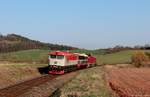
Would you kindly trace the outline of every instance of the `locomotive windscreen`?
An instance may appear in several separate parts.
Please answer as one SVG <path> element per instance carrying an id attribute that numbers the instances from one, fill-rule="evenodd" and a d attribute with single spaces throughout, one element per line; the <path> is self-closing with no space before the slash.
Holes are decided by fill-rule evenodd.
<path id="1" fill-rule="evenodd" d="M 62 55 L 50 55 L 50 58 L 53 59 L 64 59 L 64 56 Z"/>
<path id="2" fill-rule="evenodd" d="M 56 55 L 50 55 L 50 58 L 55 59 L 56 57 Z"/>
<path id="3" fill-rule="evenodd" d="M 62 55 L 57 55 L 57 59 L 64 59 L 64 56 Z"/>

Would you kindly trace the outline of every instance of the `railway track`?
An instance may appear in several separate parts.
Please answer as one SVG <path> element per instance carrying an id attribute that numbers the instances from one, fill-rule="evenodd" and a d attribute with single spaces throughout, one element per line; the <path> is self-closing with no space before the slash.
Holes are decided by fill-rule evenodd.
<path id="1" fill-rule="evenodd" d="M 76 73 L 76 71 L 78 71 L 83 70 L 81 69 L 79 70 L 78 70 L 68 73 L 65 74 L 60 76 L 58 75 L 44 75 L 40 77 L 20 83 L 16 84 L 12 86 L 7 87 L 3 89 L 0 89 L 0 97 L 43 97 L 43 96 L 21 96 L 25 94 L 26 94 L 26 93 L 31 91 L 36 92 L 32 89 L 35 87 L 39 87 L 41 85 L 49 82 L 50 84 L 47 85 L 51 85 L 50 90 L 48 90 L 49 92 L 50 93 L 46 95 L 49 95 L 53 93 L 53 92 L 66 82 L 72 78 L 73 78 Z M 97 65 L 96 67 L 97 67 L 101 65 Z M 49 96 L 45 96 L 44 97 L 48 97 Z M 41 90 L 44 92 L 46 91 Z M 87 67 L 86 69 L 88 69 Z"/>

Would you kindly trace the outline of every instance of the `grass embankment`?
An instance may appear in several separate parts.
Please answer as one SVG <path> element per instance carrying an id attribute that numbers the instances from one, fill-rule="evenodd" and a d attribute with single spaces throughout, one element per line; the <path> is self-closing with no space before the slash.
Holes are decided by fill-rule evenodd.
<path id="1" fill-rule="evenodd" d="M 77 76 L 70 82 L 67 84 L 61 89 L 60 88 L 61 96 L 59 97 L 112 97 L 111 93 L 108 88 L 105 81 L 105 68 L 103 67 L 96 67 L 92 68 L 79 71 Z"/>

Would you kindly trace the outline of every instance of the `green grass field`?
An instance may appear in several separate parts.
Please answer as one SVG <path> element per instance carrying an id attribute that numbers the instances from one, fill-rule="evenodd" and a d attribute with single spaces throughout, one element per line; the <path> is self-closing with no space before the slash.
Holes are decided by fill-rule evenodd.
<path id="1" fill-rule="evenodd" d="M 49 50 L 44 50 L 34 49 L 32 50 L 27 50 L 15 52 L 0 54 L 0 60 L 3 61 L 19 62 L 30 62 L 43 63 L 47 63 L 48 54 Z M 131 57 L 135 51 L 136 50 L 130 50 L 122 51 L 110 54 L 105 54 L 105 51 L 103 50 L 94 50 L 96 51 L 88 50 L 74 50 L 70 52 L 86 53 L 92 53 L 95 57 L 96 55 L 97 61 L 97 63 L 100 64 L 110 64 L 125 63 L 130 63 L 131 61 Z M 150 49 L 149 51 L 145 51 L 150 53 Z"/>
<path id="2" fill-rule="evenodd" d="M 131 61 L 131 56 L 133 55 L 134 51 L 132 50 L 128 50 L 126 51 L 122 51 L 110 54 L 102 55 L 96 55 L 97 59 L 97 63 L 100 64 L 110 64 L 125 63 L 130 63 Z"/>
<path id="3" fill-rule="evenodd" d="M 46 61 L 48 57 L 48 52 L 50 51 L 46 50 L 32 49 L 34 50 L 26 50 L 14 52 L 8 53 L 0 54 L 0 60 L 3 61 L 19 62 L 38 62 L 36 63 L 40 62 L 41 62 L 41 63 Z"/>
<path id="4" fill-rule="evenodd" d="M 102 55 L 100 54 L 95 55 L 97 58 L 97 63 L 100 64 L 118 64 L 131 63 L 131 59 L 132 55 L 138 50 L 127 50 L 118 52 L 115 53 Z M 150 53 L 150 50 L 147 50 L 146 53 Z"/>
<path id="5" fill-rule="evenodd" d="M 48 52 L 51 50 L 42 50 L 38 49 L 34 49 L 32 50 L 26 50 L 14 52 L 0 54 L 0 61 L 4 61 L 17 62 L 30 62 L 43 63 L 47 63 L 48 56 Z M 105 52 L 103 51 L 98 51 L 100 50 L 95 51 L 89 50 L 71 50 L 70 52 L 85 53 L 86 53 L 101 54 Z"/>

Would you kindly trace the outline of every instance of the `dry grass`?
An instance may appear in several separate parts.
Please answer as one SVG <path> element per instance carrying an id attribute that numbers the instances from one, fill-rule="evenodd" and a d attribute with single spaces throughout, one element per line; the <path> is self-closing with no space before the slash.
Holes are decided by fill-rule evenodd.
<path id="1" fill-rule="evenodd" d="M 2 64 L 1 62 L 0 67 L 0 79 L 1 77 L 0 82 L 0 88 L 3 88 L 17 83 L 27 80 L 40 76 L 41 74 L 38 72 L 37 67 L 41 66 L 42 65 L 24 64 L 19 63 L 17 64 L 7 63 L 3 64 L 5 63 Z"/>
<path id="2" fill-rule="evenodd" d="M 59 97 L 111 97 L 111 93 L 108 88 L 105 82 L 105 71 L 104 67 L 95 67 L 93 68 L 92 68 L 84 70 L 79 71 L 77 76 L 70 82 L 63 87 L 60 91 L 61 91 L 61 96 Z"/>

